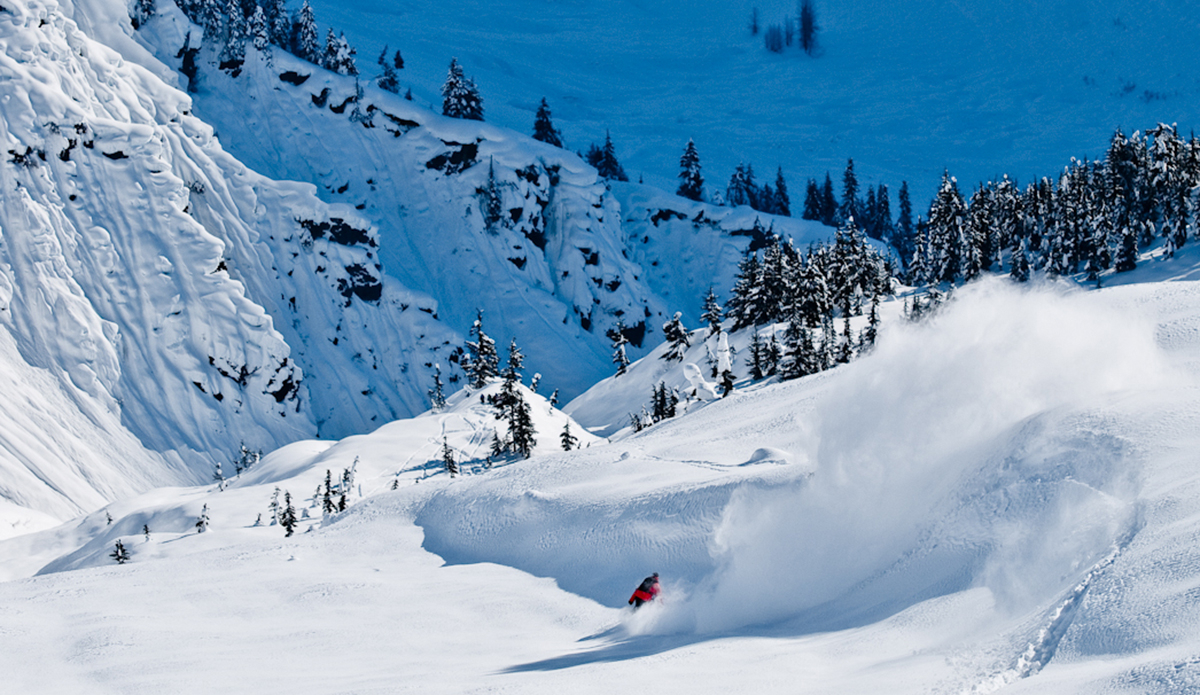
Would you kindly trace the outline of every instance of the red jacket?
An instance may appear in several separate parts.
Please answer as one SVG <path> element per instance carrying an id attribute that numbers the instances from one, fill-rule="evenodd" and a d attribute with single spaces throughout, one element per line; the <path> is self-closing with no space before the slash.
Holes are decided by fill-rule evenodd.
<path id="1" fill-rule="evenodd" d="M 639 599 L 644 602 L 652 601 L 659 594 L 660 590 L 659 582 L 657 578 L 648 578 L 638 587 L 630 598 L 629 603 L 633 603 L 635 599 Z"/>

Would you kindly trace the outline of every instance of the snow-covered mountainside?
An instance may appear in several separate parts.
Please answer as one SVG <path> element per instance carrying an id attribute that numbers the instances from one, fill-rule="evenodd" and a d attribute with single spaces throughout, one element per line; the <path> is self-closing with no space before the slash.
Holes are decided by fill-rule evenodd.
<path id="1" fill-rule="evenodd" d="M 323 36 L 327 26 L 346 33 L 365 75 L 379 74 L 373 61 L 385 45 L 402 51 L 407 66 L 399 74 L 402 92 L 410 86 L 419 103 L 441 104 L 439 90 L 453 55 L 480 87 L 488 121 L 529 133 L 541 98 L 546 97 L 569 148 L 584 150 L 610 131 L 629 176 L 674 191 L 679 157 L 690 137 L 697 143 L 709 186 L 723 191 L 738 162 L 752 163 L 761 176 L 781 165 L 795 194 L 807 179 L 840 172 L 852 156 L 863 184 L 887 183 L 894 195 L 907 179 L 916 202 L 932 198 L 944 167 L 966 187 L 1007 174 L 1024 183 L 1057 173 L 1073 157 L 1099 158 L 1117 126 L 1129 132 L 1175 121 L 1185 133 L 1200 121 L 1200 89 L 1187 67 L 1200 60 L 1193 29 L 1200 21 L 1200 6 L 1186 0 L 1023 0 L 983 2 L 860 0 L 853 2 L 815 1 L 818 52 L 810 58 L 793 45 L 782 54 L 771 54 L 749 29 L 752 10 L 757 8 L 762 29 L 798 15 L 797 0 L 681 0 L 557 3 L 511 0 L 311 0 Z"/>
<path id="2" fill-rule="evenodd" d="M 246 61 L 235 68 L 218 69 L 220 42 L 199 42 L 201 29 L 168 4 L 136 34 L 166 64 L 182 68 L 185 41 L 197 49 L 198 76 L 193 85 L 197 113 L 215 126 L 226 146 L 254 169 L 274 177 L 313 182 L 324 199 L 351 204 L 380 231 L 378 255 L 384 273 L 437 299 L 440 319 L 465 334 L 481 309 L 490 332 L 504 343 L 515 337 L 525 350 L 532 370 L 543 374 L 546 383 L 571 398 L 611 372 L 607 333 L 621 319 L 628 329 L 634 354 L 641 354 L 659 341 L 658 329 L 673 312 L 695 307 L 709 283 L 723 288 L 748 240 L 756 214 L 770 227 L 771 216 L 699 205 L 640 186 L 609 186 L 575 154 L 489 124 L 450 118 L 361 81 L 324 70 L 273 47 L 268 56 L 248 47 Z M 706 239 L 682 259 L 676 252 L 685 243 L 664 244 L 671 231 L 658 227 L 686 213 L 687 227 Z M 803 242 L 826 237 L 830 230 L 808 222 L 779 219 L 775 231 Z M 489 215 L 487 195 L 497 191 L 496 214 Z"/>
<path id="3" fill-rule="evenodd" d="M 480 459 L 496 421 L 476 393 L 461 392 L 445 409 L 339 442 L 300 442 L 273 453 L 227 486 L 157 490 L 55 529 L 0 543 L 7 576 L 32 578 L 0 584 L 4 604 L 21 606 L 0 637 L 0 661 L 14 686 L 50 693 L 110 688 L 208 692 L 217 688 L 453 692 L 517 689 L 523 692 L 611 692 L 615 689 L 852 693 L 901 692 L 1188 693 L 1197 683 L 1194 585 L 1200 569 L 1194 538 L 1200 518 L 1193 459 L 1200 414 L 1196 388 L 1200 327 L 1196 282 L 1146 283 L 1091 292 L 986 281 L 963 291 L 939 313 L 920 324 L 886 323 L 874 353 L 816 377 L 752 387 L 630 436 L 557 454 L 554 432 L 575 424 L 526 390 L 540 434 L 536 456 L 485 468 Z M 664 600 L 635 613 L 622 608 L 630 591 L 650 570 L 662 573 Z M 274 519 L 289 499 L 297 512 L 297 534 L 289 537 Z M 334 501 L 346 492 L 347 511 L 322 512 L 327 479 Z M 150 614 L 186 617 L 187 632 L 147 618 Z M 444 446 L 462 466 L 456 479 L 441 466 Z M 111 558 L 118 540 L 130 557 L 122 566 Z"/>
<path id="4" fill-rule="evenodd" d="M 436 302 L 403 289 L 379 272 L 377 232 L 351 209 L 323 204 L 308 185 L 273 182 L 250 171 L 223 151 L 209 126 L 193 117 L 187 96 L 89 37 L 53 3 L 8 3 L 0 14 L 4 93 L 0 108 L 0 137 L 6 145 L 0 176 L 0 326 L 5 335 L 7 373 L 18 376 L 0 426 L 0 481 L 5 499 L 63 519 L 151 483 L 199 482 L 242 444 L 267 450 L 323 430 L 334 435 L 362 431 L 401 414 L 425 409 L 428 367 L 457 335 L 434 320 Z M 62 424 L 32 425 L 37 411 L 56 413 Z"/>

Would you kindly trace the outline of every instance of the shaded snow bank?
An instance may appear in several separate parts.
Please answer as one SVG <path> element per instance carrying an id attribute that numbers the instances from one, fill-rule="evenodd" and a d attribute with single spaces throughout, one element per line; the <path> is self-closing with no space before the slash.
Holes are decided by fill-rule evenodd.
<path id="1" fill-rule="evenodd" d="M 1052 286 L 1021 290 L 1000 280 L 967 287 L 943 313 L 920 325 L 894 326 L 882 337 L 875 354 L 845 368 L 837 385 L 817 408 L 807 454 L 816 466 L 813 477 L 773 491 L 744 487 L 730 500 L 711 546 L 719 568 L 696 588 L 692 599 L 665 612 L 656 629 L 716 631 L 799 616 L 805 628 L 842 627 L 878 619 L 923 599 L 980 584 L 990 587 L 1002 608 L 1025 610 L 1060 593 L 1129 534 L 1136 523 L 1134 450 L 1112 421 L 1119 416 L 1095 408 L 1118 392 L 1168 387 L 1173 377 L 1156 343 L 1152 323 L 1113 309 L 1096 294 L 1070 293 Z"/>

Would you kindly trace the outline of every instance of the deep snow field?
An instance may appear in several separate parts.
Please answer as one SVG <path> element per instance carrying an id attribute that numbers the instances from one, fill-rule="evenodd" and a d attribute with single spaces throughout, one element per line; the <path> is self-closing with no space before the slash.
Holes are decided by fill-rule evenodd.
<path id="1" fill-rule="evenodd" d="M 874 354 L 814 378 L 753 386 L 641 432 L 592 441 L 571 455 L 555 451 L 565 417 L 532 394 L 540 444 L 536 457 L 487 469 L 471 463 L 453 480 L 438 465 L 443 437 L 461 461 L 481 457 L 495 422 L 474 393 L 458 393 L 447 408 L 338 442 L 299 442 L 272 453 L 229 486 L 158 490 L 110 506 L 62 527 L 0 543 L 0 600 L 9 612 L 0 635 L 0 665 L 16 692 L 607 692 L 649 689 L 670 692 L 993 692 L 1193 692 L 1200 677 L 1196 648 L 1200 479 L 1194 465 L 1200 421 L 1200 286 L 1193 282 L 1147 283 L 1087 292 L 1054 285 L 1021 290 L 999 279 L 964 288 L 943 313 L 917 326 L 889 320 Z M 309 500 L 329 469 L 335 476 L 358 460 L 350 509 L 324 518 Z M 304 515 L 296 536 L 287 539 L 266 508 L 276 486 L 290 492 Z M 635 615 L 622 606 L 637 582 L 652 570 L 663 573 L 664 599 Z M 107 556 L 119 537 L 133 553 L 120 567 Z M 637 370 L 658 367 L 651 356 L 620 378 L 647 381 Z M 192 527 L 205 503 L 212 523 L 202 535 Z"/>
<path id="2" fill-rule="evenodd" d="M 634 434 L 626 425 L 659 381 L 688 394 L 723 339 L 696 328 L 684 363 L 666 363 L 656 328 L 676 310 L 694 327 L 705 288 L 727 292 L 755 220 L 806 245 L 831 233 L 825 226 L 672 197 L 682 144 L 696 138 L 710 186 L 721 189 L 737 161 L 754 162 L 761 180 L 783 165 L 798 210 L 804 181 L 855 157 L 863 183 L 910 181 L 919 214 L 945 165 L 965 183 L 1007 172 L 1023 179 L 1056 171 L 1073 155 L 1100 155 L 1113 128 L 1196 121 L 1196 6 L 1184 2 L 818 3 L 823 45 L 818 57 L 768 55 L 744 27 L 752 3 L 317 1 L 317 22 L 346 31 L 366 74 L 384 41 L 404 51 L 415 103 L 366 87 L 379 124 L 364 129 L 344 112 L 354 83 L 277 54 L 274 65 L 255 55 L 238 79 L 207 66 L 196 94 L 179 92 L 178 51 L 190 28 L 166 2 L 141 33 L 126 25 L 122 0 L 4 0 L 0 20 L 0 171 L 0 664 L 5 693 L 737 692 L 798 693 L 1190 693 L 1200 690 L 1200 472 L 1200 245 L 1188 244 L 1169 262 L 1149 251 L 1135 272 L 1104 276 L 1104 290 L 990 279 L 959 290 L 943 311 L 916 325 L 901 320 L 902 298 L 886 301 L 876 350 L 850 364 L 793 382 L 741 382 L 729 398 L 686 397 L 681 415 Z M 482 392 L 458 391 L 440 412 L 423 412 L 429 380 L 482 305 L 501 350 L 515 335 L 546 378 L 530 400 L 539 443 L 532 459 L 484 463 L 497 422 Z M 611 132 L 627 171 L 653 185 L 605 183 L 571 154 L 526 139 L 539 98 L 547 96 L 572 151 Z M 482 88 L 488 123 L 457 122 L 429 111 L 453 54 Z M 431 166 L 473 143 L 500 179 L 511 224 L 485 225 L 475 198 L 486 168 Z M 614 378 L 604 331 L 619 317 L 645 317 L 649 333 L 627 375 Z M 634 614 L 624 601 L 650 571 L 663 574 L 663 599 Z M 344 512 L 322 512 L 321 485 L 352 470 Z M 290 495 L 301 519 L 288 538 L 269 505 Z M 228 459 L 243 441 L 267 454 L 237 476 Z M 795 11 L 791 2 L 759 2 L 764 25 Z M 749 332 L 726 337 L 743 375 Z M 279 82 L 280 69 L 311 70 L 305 83 Z M 445 446 L 463 468 L 453 479 L 440 464 Z M 581 441 L 571 453 L 558 446 L 565 426 Z M 119 540 L 132 556 L 119 566 L 110 555 Z M 218 460 L 228 481 L 210 481 Z"/>

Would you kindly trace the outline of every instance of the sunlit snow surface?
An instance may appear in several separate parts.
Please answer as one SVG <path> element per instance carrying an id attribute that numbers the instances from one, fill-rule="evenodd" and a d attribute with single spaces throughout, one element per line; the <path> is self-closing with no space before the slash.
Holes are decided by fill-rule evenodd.
<path id="1" fill-rule="evenodd" d="M 443 439 L 462 460 L 482 456 L 495 420 L 474 394 L 458 394 L 445 413 L 429 414 L 337 443 L 298 443 L 274 453 L 226 489 L 161 490 L 111 506 L 112 526 L 100 512 L 64 527 L 0 544 L 11 577 L 41 575 L 0 585 L 0 600 L 15 611 L 1 636 L 0 663 L 16 682 L 39 692 L 300 689 L 310 692 L 549 692 L 682 687 L 690 691 L 889 692 L 1189 692 L 1195 685 L 1197 551 L 1192 540 L 1200 528 L 1194 457 L 1200 413 L 1194 382 L 1200 362 L 1200 286 L 1190 283 L 1146 284 L 1087 293 L 989 282 L 964 290 L 945 312 L 919 327 L 890 323 L 875 354 L 815 378 L 749 388 L 640 433 L 554 454 L 565 419 L 532 393 L 540 455 L 487 470 L 472 462 L 453 480 L 438 467 Z M 351 509 L 323 520 L 309 500 L 329 469 L 335 475 L 359 459 Z M 267 504 L 276 485 L 289 491 L 310 516 L 290 540 L 268 520 Z M 639 579 L 652 570 L 664 576 L 664 600 L 635 615 L 621 607 Z M 107 556 L 118 537 L 133 550 L 132 562 L 119 567 Z M 205 503 L 213 523 L 203 535 L 191 527 Z"/>

